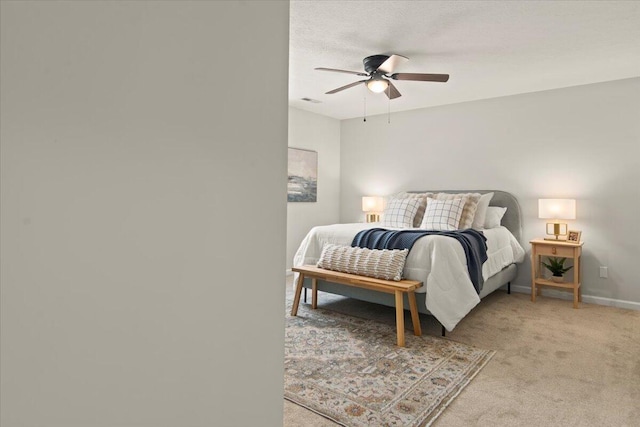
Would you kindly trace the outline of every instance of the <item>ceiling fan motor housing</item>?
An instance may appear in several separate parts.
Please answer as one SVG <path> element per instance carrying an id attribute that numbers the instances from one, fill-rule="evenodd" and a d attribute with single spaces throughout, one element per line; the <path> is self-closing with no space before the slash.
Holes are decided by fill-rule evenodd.
<path id="1" fill-rule="evenodd" d="M 367 73 L 372 73 L 378 69 L 389 57 L 388 55 L 373 55 L 363 59 L 364 68 Z"/>

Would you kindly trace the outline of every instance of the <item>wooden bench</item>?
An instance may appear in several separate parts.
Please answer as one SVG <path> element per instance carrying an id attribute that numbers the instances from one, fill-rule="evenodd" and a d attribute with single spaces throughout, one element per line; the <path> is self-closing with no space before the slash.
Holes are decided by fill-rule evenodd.
<path id="1" fill-rule="evenodd" d="M 308 265 L 297 267 L 293 267 L 291 271 L 300 273 L 296 284 L 295 296 L 291 312 L 291 316 L 296 316 L 305 277 L 311 278 L 312 286 L 312 309 L 317 308 L 317 278 L 330 282 L 388 293 L 395 295 L 397 340 L 397 346 L 405 347 L 404 322 L 403 293 L 407 293 L 414 332 L 415 336 L 421 336 L 421 330 L 415 295 L 415 290 L 421 286 L 422 282 L 411 280 L 391 281 L 328 270 Z"/>

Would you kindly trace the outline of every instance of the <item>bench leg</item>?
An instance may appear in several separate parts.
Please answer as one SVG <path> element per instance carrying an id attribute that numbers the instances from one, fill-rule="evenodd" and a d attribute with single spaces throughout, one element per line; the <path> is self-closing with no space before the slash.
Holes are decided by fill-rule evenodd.
<path id="1" fill-rule="evenodd" d="M 413 291 L 408 292 L 408 297 L 414 332 L 414 335 L 421 336 L 421 328 L 417 306 L 415 294 Z"/>
<path id="2" fill-rule="evenodd" d="M 403 295 L 402 291 L 396 290 L 395 293 L 396 317 L 397 335 L 397 344 L 400 348 L 405 346 L 404 325 L 404 316 L 403 299 Z"/>
<path id="3" fill-rule="evenodd" d="M 313 277 L 315 278 L 312 278 L 312 309 L 316 309 L 317 307 L 317 278 Z"/>
<path id="4" fill-rule="evenodd" d="M 299 273 L 298 281 L 297 281 L 294 300 L 292 307 L 291 314 L 292 316 L 296 316 L 297 314 L 299 304 L 301 295 L 302 287 L 304 279 L 304 275 L 303 273 Z"/>

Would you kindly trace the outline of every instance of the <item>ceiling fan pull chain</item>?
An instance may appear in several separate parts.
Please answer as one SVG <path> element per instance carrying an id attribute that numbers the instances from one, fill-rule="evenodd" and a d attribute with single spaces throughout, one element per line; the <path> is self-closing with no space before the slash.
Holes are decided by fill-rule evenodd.
<path id="1" fill-rule="evenodd" d="M 388 124 L 390 124 L 390 104 L 391 98 L 389 95 L 388 100 Z M 390 87 L 389 89 L 389 94 L 390 92 Z"/>
<path id="2" fill-rule="evenodd" d="M 366 94 L 364 97 L 364 116 L 363 120 L 364 122 L 368 121 L 366 119 Z"/>

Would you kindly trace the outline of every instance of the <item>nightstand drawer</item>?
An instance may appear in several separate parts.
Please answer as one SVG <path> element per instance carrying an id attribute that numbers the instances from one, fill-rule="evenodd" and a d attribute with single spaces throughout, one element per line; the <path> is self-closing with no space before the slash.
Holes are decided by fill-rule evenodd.
<path id="1" fill-rule="evenodd" d="M 564 257 L 574 257 L 575 252 L 575 248 L 571 247 L 565 247 L 552 245 L 548 245 L 538 244 L 536 247 L 536 253 L 543 256 Z"/>

